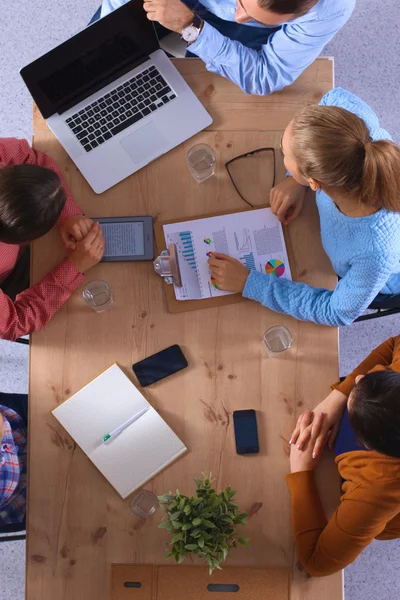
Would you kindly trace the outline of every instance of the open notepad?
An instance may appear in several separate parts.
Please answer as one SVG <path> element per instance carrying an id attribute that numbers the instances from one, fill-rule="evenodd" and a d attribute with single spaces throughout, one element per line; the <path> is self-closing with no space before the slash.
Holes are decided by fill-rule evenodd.
<path id="1" fill-rule="evenodd" d="M 118 366 L 115 364 L 53 411 L 54 415 L 99 470 L 121 496 L 125 498 L 188 450 L 158 413 L 147 401 Z M 141 417 L 126 428 L 108 444 L 103 443 L 103 437 L 146 407 L 150 407 Z"/>

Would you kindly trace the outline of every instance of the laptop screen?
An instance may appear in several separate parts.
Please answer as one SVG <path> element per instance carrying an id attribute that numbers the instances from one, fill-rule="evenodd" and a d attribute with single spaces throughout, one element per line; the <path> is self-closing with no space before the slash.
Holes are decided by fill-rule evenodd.
<path id="1" fill-rule="evenodd" d="M 148 59 L 149 55 L 160 47 L 152 23 L 148 20 L 143 7 L 143 0 L 132 0 L 126 4 L 92 25 L 21 70 L 21 75 L 44 118 L 65 111 Z"/>

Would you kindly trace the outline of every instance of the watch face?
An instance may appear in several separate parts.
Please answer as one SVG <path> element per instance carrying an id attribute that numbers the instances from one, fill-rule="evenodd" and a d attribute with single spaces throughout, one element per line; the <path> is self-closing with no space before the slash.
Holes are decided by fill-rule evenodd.
<path id="1" fill-rule="evenodd" d="M 184 29 L 182 33 L 182 37 L 186 42 L 190 43 L 194 42 L 197 38 L 199 34 L 199 30 L 196 26 L 190 25 Z"/>

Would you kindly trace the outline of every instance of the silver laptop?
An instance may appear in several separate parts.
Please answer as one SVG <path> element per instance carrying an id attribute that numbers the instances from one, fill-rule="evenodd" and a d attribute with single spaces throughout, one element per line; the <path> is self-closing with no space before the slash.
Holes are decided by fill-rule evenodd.
<path id="1" fill-rule="evenodd" d="M 126 4 L 22 69 L 21 75 L 38 107 L 50 128 L 96 193 L 103 192 L 200 131 L 212 123 L 212 119 L 164 52 L 160 48 L 152 23 L 147 19 L 142 0 L 132 0 Z"/>

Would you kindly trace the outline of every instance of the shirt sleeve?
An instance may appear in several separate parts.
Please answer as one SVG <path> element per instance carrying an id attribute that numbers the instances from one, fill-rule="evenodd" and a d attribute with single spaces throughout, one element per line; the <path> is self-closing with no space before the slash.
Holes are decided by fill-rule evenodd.
<path id="1" fill-rule="evenodd" d="M 351 11 L 341 11 L 323 19 L 316 18 L 311 21 L 307 21 L 283 25 L 281 29 L 271 35 L 259 51 L 247 47 L 240 43 L 224 36 L 206 22 L 199 36 L 189 48 L 190 52 L 196 55 L 204 61 L 208 70 L 223 76 L 237 85 L 244 91 L 250 94 L 265 95 L 278 91 L 294 82 L 301 73 L 319 56 L 324 47 L 344 25 L 350 16 Z"/>
<path id="2" fill-rule="evenodd" d="M 331 388 L 339 391 L 349 397 L 349 395 L 355 385 L 355 380 L 358 375 L 365 375 L 378 365 L 385 367 L 389 367 L 393 360 L 393 354 L 395 338 L 390 338 L 372 351 L 353 371 L 352 373 L 347 376 L 343 382 L 339 382 L 332 384 Z"/>
<path id="3" fill-rule="evenodd" d="M 13 439 L 10 423 L 4 416 L 5 430 L 2 440 L 0 442 L 0 507 L 10 499 L 14 492 L 18 484 L 20 471 L 17 449 Z"/>
<path id="4" fill-rule="evenodd" d="M 383 266 L 369 257 L 356 260 L 345 276 L 337 284 L 334 291 L 313 287 L 309 285 L 253 271 L 249 275 L 243 292 L 243 296 L 260 302 L 265 306 L 277 312 L 288 314 L 298 319 L 333 326 L 343 326 L 351 324 L 354 320 L 364 312 L 386 283 L 392 271 L 392 266 L 389 262 Z"/>
<path id="5" fill-rule="evenodd" d="M 42 328 L 54 314 L 69 298 L 72 293 L 83 281 L 84 277 L 76 268 L 69 259 L 65 258 L 56 268 L 45 276 L 42 281 L 17 295 L 14 302 L 0 290 L 0 338 L 8 340 L 14 340 L 23 335 L 29 334 Z"/>
<path id="6" fill-rule="evenodd" d="M 329 522 L 326 519 L 316 484 L 313 471 L 304 471 L 291 474 L 285 477 L 291 493 L 292 519 L 296 548 L 300 561 L 308 573 L 313 576 L 327 576 L 344 568 L 354 561 L 357 557 L 384 529 L 387 523 L 398 511 L 398 505 L 390 500 L 383 502 L 382 497 L 373 495 L 371 491 L 360 486 L 343 497 L 341 503 Z"/>
<path id="7" fill-rule="evenodd" d="M 68 187 L 62 173 L 55 162 L 46 154 L 38 150 L 33 149 L 25 139 L 5 138 L 0 139 L 0 162 L 5 166 L 11 166 L 19 164 L 32 164 L 44 167 L 52 170 L 56 172 L 66 193 L 66 202 L 56 226 L 60 227 L 66 220 L 72 216 L 82 214 L 81 208 L 76 204 Z"/>

